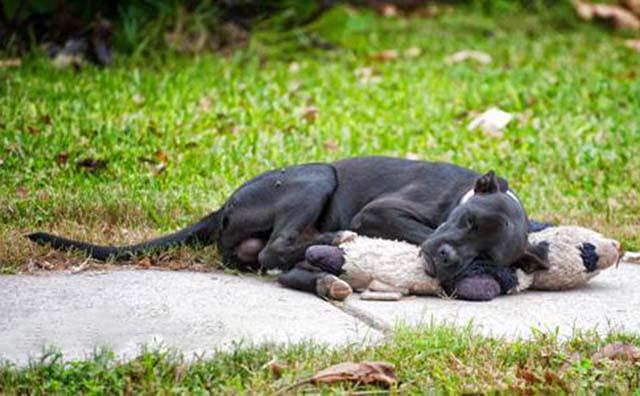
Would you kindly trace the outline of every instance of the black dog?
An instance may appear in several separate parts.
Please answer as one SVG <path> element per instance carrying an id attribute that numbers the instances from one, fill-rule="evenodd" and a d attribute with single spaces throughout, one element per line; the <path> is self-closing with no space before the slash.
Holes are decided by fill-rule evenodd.
<path id="1" fill-rule="evenodd" d="M 191 226 L 172 234 L 136 245 L 119 247 L 99 246 L 70 240 L 44 233 L 29 234 L 30 239 L 41 244 L 48 243 L 56 248 L 81 250 L 100 260 L 125 258 L 178 244 L 217 244 L 226 263 L 244 269 L 289 269 L 304 258 L 306 248 L 311 245 L 336 243 L 340 238 L 339 230 L 352 230 L 363 235 L 402 240 L 422 246 L 426 272 L 444 281 L 454 278 L 477 259 L 488 260 L 497 265 L 518 265 L 532 269 L 547 266 L 544 247 L 529 246 L 527 238 L 529 224 L 524 208 L 509 189 L 506 181 L 496 178 L 493 172 L 482 175 L 455 165 L 381 157 L 364 157 L 343 160 L 330 164 L 304 164 L 266 172 L 239 187 L 221 208 Z M 285 284 L 304 284 L 312 291 L 321 274 L 298 268 L 280 280 Z M 246 240 L 266 241 L 244 250 L 239 249 Z"/>

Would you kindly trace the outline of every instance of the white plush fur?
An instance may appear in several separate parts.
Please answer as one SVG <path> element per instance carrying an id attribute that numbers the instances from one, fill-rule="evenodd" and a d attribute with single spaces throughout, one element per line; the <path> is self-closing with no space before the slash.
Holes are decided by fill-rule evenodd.
<path id="1" fill-rule="evenodd" d="M 586 228 L 570 226 L 552 227 L 530 235 L 529 239 L 531 243 L 536 243 L 546 241 L 550 243 L 549 250 L 549 259 L 551 266 L 548 270 L 534 272 L 532 281 L 531 289 L 544 290 L 566 290 L 582 286 L 605 269 L 617 264 L 620 257 L 621 244 L 616 240 L 607 238 L 596 232 Z M 596 247 L 596 251 L 599 257 L 595 271 L 587 272 L 583 264 L 579 247 L 585 243 L 590 243 Z"/>
<path id="2" fill-rule="evenodd" d="M 425 273 L 422 260 L 417 246 L 404 242 L 364 237 L 350 233 L 340 246 L 345 253 L 346 262 L 343 268 L 345 273 L 339 277 L 346 281 L 354 290 L 398 291 L 404 294 L 440 295 L 443 291 L 436 280 Z M 511 292 L 518 292 L 528 288 L 543 290 L 562 290 L 574 288 L 583 285 L 602 270 L 607 268 L 618 262 L 620 255 L 620 244 L 615 240 L 606 238 L 592 230 L 573 226 L 561 226 L 549 228 L 540 232 L 529 234 L 530 243 L 549 242 L 549 259 L 551 264 L 549 269 L 528 274 L 518 270 L 518 286 Z M 593 244 L 599 257 L 596 271 L 587 272 L 582 262 L 579 247 L 586 242 Z"/>

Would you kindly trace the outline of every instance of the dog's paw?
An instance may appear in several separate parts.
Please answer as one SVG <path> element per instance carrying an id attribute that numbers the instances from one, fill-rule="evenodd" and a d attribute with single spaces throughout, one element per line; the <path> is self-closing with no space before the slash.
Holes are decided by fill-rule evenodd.
<path id="1" fill-rule="evenodd" d="M 341 231 L 336 234 L 336 238 L 333 240 L 332 245 L 337 246 L 341 245 L 341 244 L 354 241 L 358 234 L 352 231 Z"/>

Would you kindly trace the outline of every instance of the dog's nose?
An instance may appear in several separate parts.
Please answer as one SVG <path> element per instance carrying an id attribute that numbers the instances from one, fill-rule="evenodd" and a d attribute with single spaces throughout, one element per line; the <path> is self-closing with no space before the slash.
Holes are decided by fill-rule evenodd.
<path id="1" fill-rule="evenodd" d="M 447 244 L 443 244 L 438 250 L 438 258 L 441 263 L 447 265 L 453 264 L 456 262 L 456 258 L 457 256 L 455 251 L 451 245 Z"/>

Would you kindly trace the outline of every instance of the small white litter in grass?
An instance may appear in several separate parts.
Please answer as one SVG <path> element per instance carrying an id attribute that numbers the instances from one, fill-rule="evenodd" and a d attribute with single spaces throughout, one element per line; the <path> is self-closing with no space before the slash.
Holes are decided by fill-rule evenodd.
<path id="1" fill-rule="evenodd" d="M 502 137 L 502 130 L 506 127 L 508 123 L 512 121 L 514 117 L 513 115 L 493 106 L 469 123 L 468 130 L 472 130 L 479 129 L 489 136 L 494 137 Z"/>
<path id="2" fill-rule="evenodd" d="M 473 60 L 479 63 L 484 64 L 488 64 L 492 62 L 492 57 L 488 54 L 480 51 L 470 50 L 462 50 L 451 55 L 445 58 L 445 62 L 449 64 L 459 63 L 468 60 Z"/>

